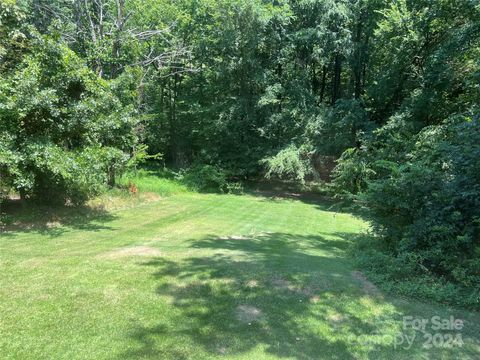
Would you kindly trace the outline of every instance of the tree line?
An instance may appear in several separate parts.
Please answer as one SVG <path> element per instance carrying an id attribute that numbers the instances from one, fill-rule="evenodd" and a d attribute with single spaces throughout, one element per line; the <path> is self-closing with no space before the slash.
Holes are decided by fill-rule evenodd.
<path id="1" fill-rule="evenodd" d="M 396 283 L 399 292 L 429 295 L 435 287 L 438 300 L 469 305 L 480 303 L 480 201 L 480 137 L 478 111 L 480 100 L 480 5 L 472 0 L 18 0 L 0 0 L 0 185 L 2 192 L 17 191 L 22 197 L 40 200 L 79 203 L 113 185 L 118 174 L 151 155 L 160 154 L 172 166 L 216 169 L 229 178 L 246 179 L 266 175 L 302 180 L 316 174 L 310 163 L 313 156 L 338 158 L 331 186 L 336 195 L 360 208 L 372 224 L 372 231 L 382 247 L 371 250 L 360 260 L 385 282 Z M 399 279 L 408 279 L 418 285 L 403 287 Z"/>

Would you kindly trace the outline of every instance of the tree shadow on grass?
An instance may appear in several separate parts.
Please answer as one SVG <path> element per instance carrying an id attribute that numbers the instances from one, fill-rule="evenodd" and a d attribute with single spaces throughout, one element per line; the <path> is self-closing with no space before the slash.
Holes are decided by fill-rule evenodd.
<path id="1" fill-rule="evenodd" d="M 241 355 L 259 347 L 273 356 L 301 359 L 352 359 L 367 355 L 393 345 L 374 340 L 387 333 L 398 331 L 397 327 L 381 319 L 400 316 L 398 310 L 388 304 L 374 316 L 376 305 L 384 305 L 383 300 L 368 296 L 352 279 L 348 260 L 343 258 L 345 243 L 344 239 L 327 239 L 321 236 L 305 236 L 280 233 L 263 233 L 253 236 L 220 238 L 211 236 L 195 241 L 191 247 L 201 250 L 211 250 L 211 256 L 187 257 L 174 261 L 160 257 L 143 265 L 156 269 L 154 275 L 158 281 L 157 294 L 174 307 L 174 321 L 162 322 L 150 327 L 136 326 L 131 335 L 139 346 L 123 354 L 121 358 L 154 358 L 175 359 Z M 361 336 L 370 336 L 372 341 L 351 346 Z M 182 352 L 181 341 L 190 345 L 190 352 Z M 191 353 L 192 348 L 199 350 L 196 355 Z"/>
<path id="2" fill-rule="evenodd" d="M 297 201 L 314 206 L 317 209 L 323 211 L 331 211 L 339 213 L 346 213 L 361 217 L 365 217 L 365 211 L 359 207 L 340 200 L 334 197 L 328 192 L 326 187 L 321 191 L 317 191 L 310 189 L 302 189 L 299 184 L 280 181 L 259 181 L 255 182 L 250 182 L 243 193 L 260 198 L 266 202 L 279 202 L 287 200 Z"/>
<path id="3" fill-rule="evenodd" d="M 18 200 L 8 200 L 1 204 L 0 213 L 0 231 L 1 237 L 14 237 L 17 233 L 34 232 L 53 237 L 61 236 L 70 229 L 77 229 L 89 231 L 97 231 L 112 228 L 105 224 L 115 219 L 115 215 L 103 209 L 86 206 L 49 206 L 30 203 L 22 203 Z"/>

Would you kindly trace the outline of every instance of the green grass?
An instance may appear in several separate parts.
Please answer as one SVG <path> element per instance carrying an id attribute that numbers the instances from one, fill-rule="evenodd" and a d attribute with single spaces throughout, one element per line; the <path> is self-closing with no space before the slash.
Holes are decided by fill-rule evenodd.
<path id="1" fill-rule="evenodd" d="M 280 359 L 479 359 L 480 317 L 478 313 L 410 300 L 391 298 L 381 294 L 370 284 L 356 274 L 347 250 L 357 234 L 366 228 L 366 224 L 350 215 L 331 212 L 323 205 L 310 199 L 286 199 L 270 196 L 198 194 L 181 191 L 178 184 L 172 184 L 169 191 L 177 195 L 113 211 L 94 209 L 37 212 L 38 218 L 29 226 L 13 220 L 0 240 L 0 359 L 11 359 Z M 410 350 L 394 347 L 389 337 L 402 331 L 402 316 L 429 318 L 435 315 L 446 318 L 452 315 L 466 321 L 462 332 L 464 347 L 423 349 L 423 335 L 419 333 Z M 146 178 L 136 185 L 141 189 L 166 194 L 165 187 Z"/>
<path id="2" fill-rule="evenodd" d="M 155 168 L 144 168 L 137 171 L 125 174 L 119 181 L 120 184 L 126 186 L 130 183 L 135 184 L 140 192 L 147 192 L 156 193 L 162 196 L 168 196 L 176 194 L 185 193 L 189 191 L 187 187 L 174 179 L 172 174 L 166 170 L 159 170 Z"/>

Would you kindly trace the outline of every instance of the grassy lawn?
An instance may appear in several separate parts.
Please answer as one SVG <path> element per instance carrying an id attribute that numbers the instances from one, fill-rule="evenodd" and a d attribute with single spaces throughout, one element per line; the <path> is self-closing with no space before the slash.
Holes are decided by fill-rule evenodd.
<path id="1" fill-rule="evenodd" d="M 177 191 L 176 195 L 152 199 L 148 202 L 107 212 L 84 209 L 75 214 L 50 216 L 48 221 L 37 221 L 31 226 L 12 226 L 0 236 L 0 359 L 203 359 L 218 358 L 241 359 L 472 359 L 480 357 L 480 315 L 476 313 L 408 300 L 390 298 L 381 293 L 354 269 L 346 251 L 357 234 L 366 228 L 366 224 L 350 215 L 328 211 L 326 206 L 311 201 L 248 195 L 210 195 Z M 434 315 L 446 318 L 452 315 L 465 321 L 462 331 L 463 347 L 425 349 L 423 334 L 410 329 L 405 332 L 417 336 L 408 351 L 405 343 L 395 347 L 391 339 L 402 330 L 403 315 L 430 319 Z"/>

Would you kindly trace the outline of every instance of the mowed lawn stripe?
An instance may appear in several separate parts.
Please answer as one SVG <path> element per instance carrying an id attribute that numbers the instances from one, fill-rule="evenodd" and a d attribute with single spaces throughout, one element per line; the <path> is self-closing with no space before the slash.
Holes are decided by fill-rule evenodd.
<path id="1" fill-rule="evenodd" d="M 336 213 L 319 203 L 255 196 L 213 195 L 184 193 L 140 206 L 111 212 L 106 216 L 81 222 L 82 226 L 62 224 L 51 229 L 17 231 L 0 237 L 0 358 L 5 359 L 276 359 L 370 359 L 479 358 L 479 317 L 477 313 L 409 300 L 396 299 L 374 292 L 363 282 L 352 275 L 354 268 L 347 254 L 348 246 L 357 234 L 369 226 L 351 215 Z M 409 315 L 431 318 L 435 314 L 446 318 L 452 314 L 467 321 L 463 334 L 465 346 L 453 349 L 443 348 L 424 349 L 420 338 L 408 350 L 396 348 L 388 339 L 402 330 L 402 316 Z"/>

